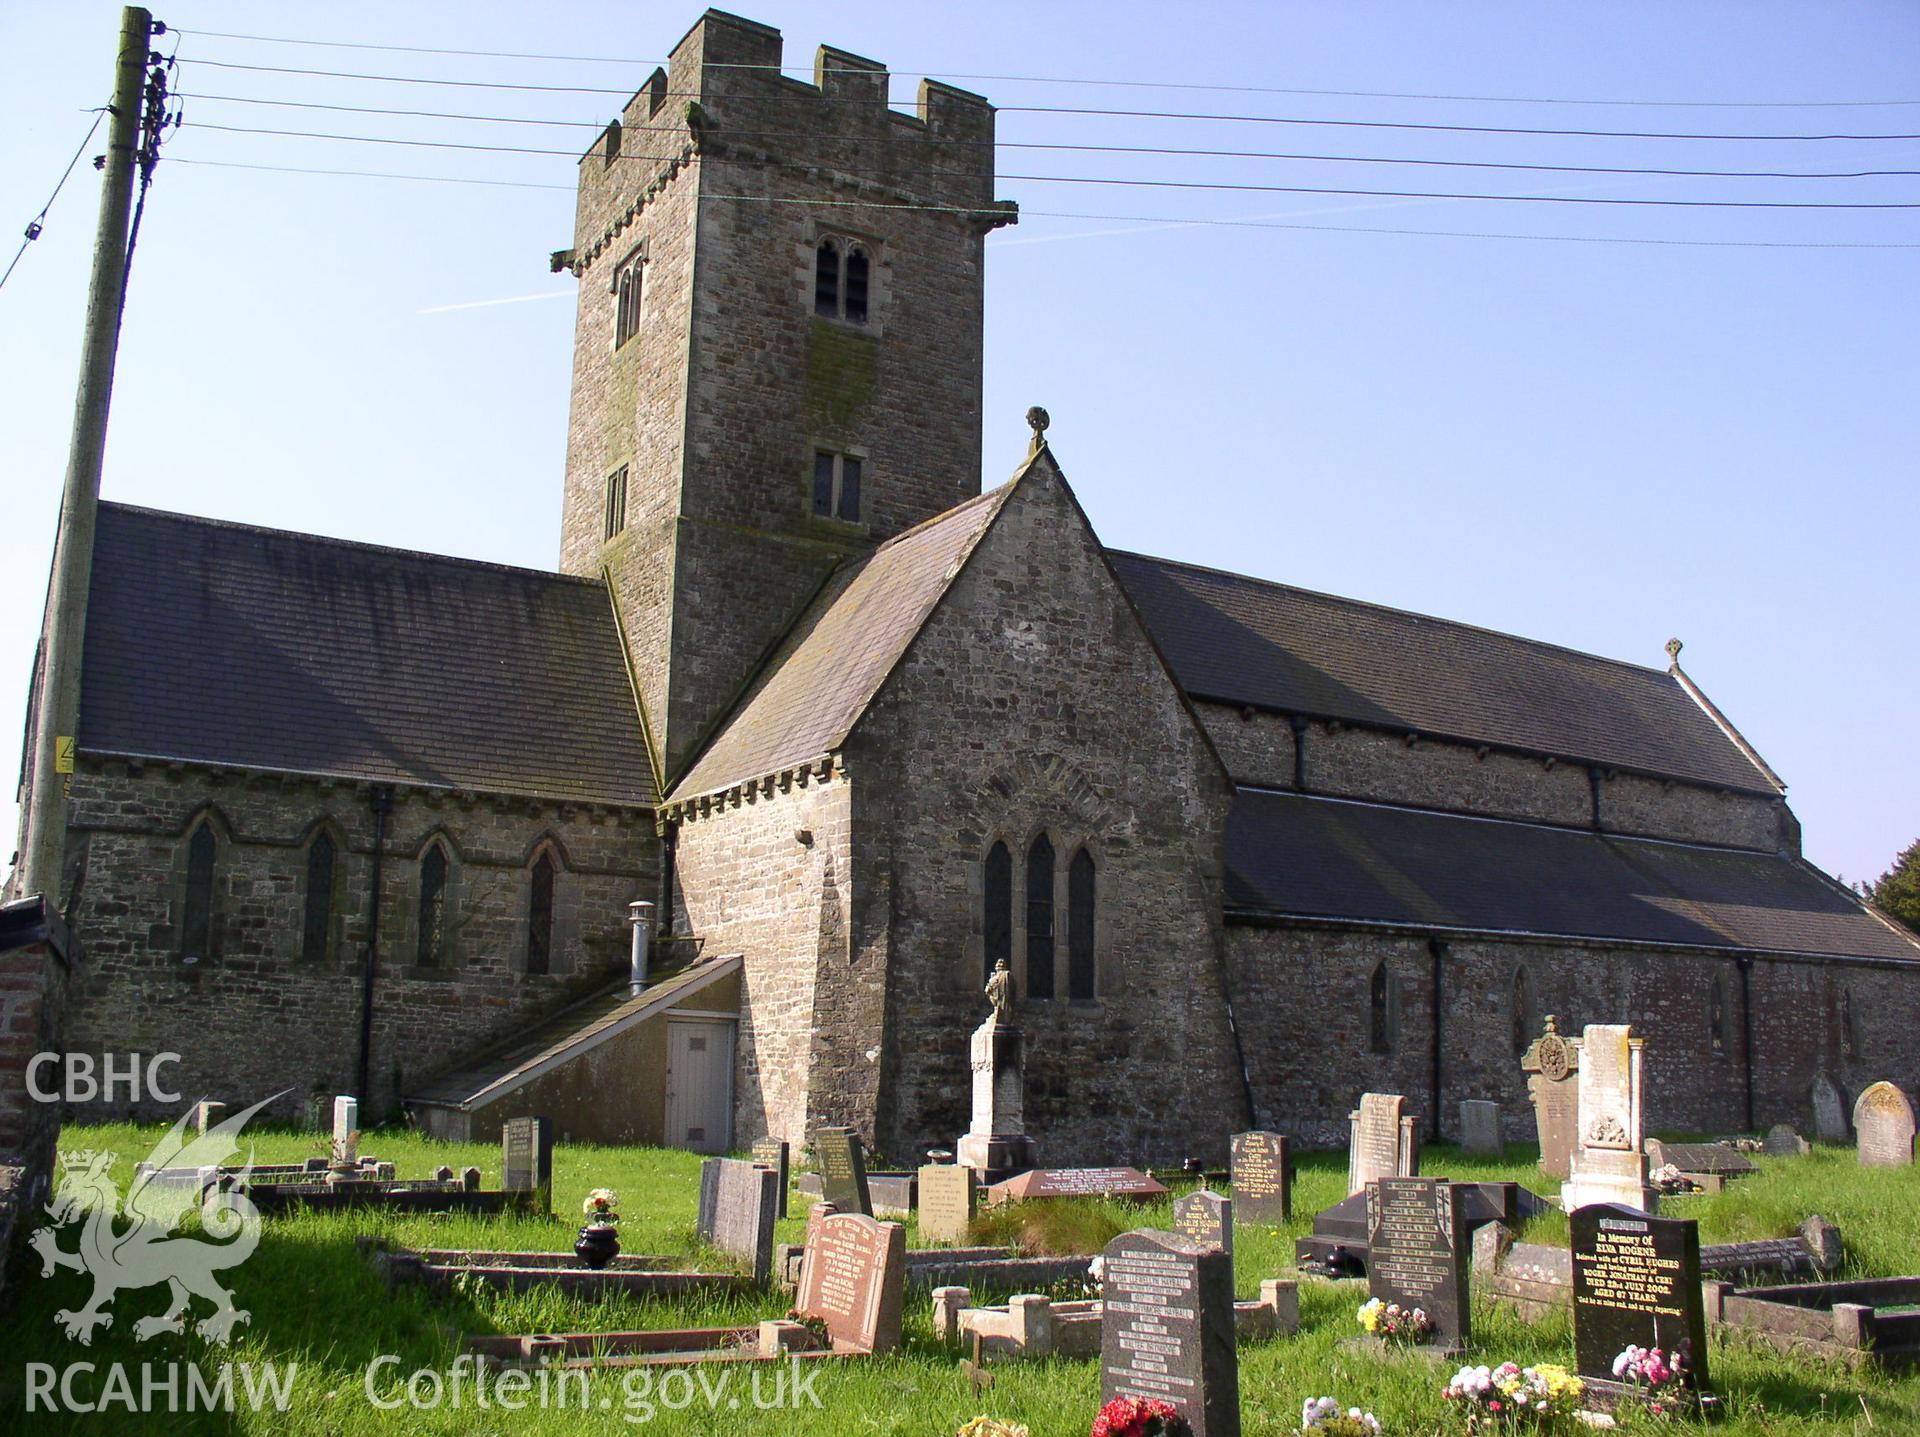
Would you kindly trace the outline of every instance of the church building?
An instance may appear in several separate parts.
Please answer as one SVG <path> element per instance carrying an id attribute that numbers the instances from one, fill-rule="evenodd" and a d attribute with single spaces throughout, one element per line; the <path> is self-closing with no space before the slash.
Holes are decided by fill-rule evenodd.
<path id="1" fill-rule="evenodd" d="M 1816 1094 L 1920 1079 L 1906 1021 L 1920 995 L 1920 942 L 1804 859 L 1782 781 L 1679 666 L 1647 667 L 1101 544 L 1035 411 L 1033 444 L 1003 483 L 981 492 L 984 239 L 1019 216 L 993 193 L 995 111 L 981 96 L 925 80 L 912 114 L 891 109 L 882 65 L 822 46 L 811 85 L 783 76 L 777 30 L 709 10 L 580 160 L 574 242 L 551 259 L 579 288 L 558 572 L 523 570 L 107 503 L 98 508 L 73 774 L 23 778 L 68 785 L 60 904 L 77 946 L 63 1026 L 69 1050 L 182 1054 L 178 1087 L 240 1106 L 286 1088 L 283 1116 L 340 1091 L 450 1136 L 485 1137 L 518 1112 L 547 1112 L 566 1137 L 722 1150 L 844 1122 L 897 1163 L 956 1140 L 970 1118 L 969 1041 L 994 964 L 1010 963 L 1026 1048 L 1026 1123 L 1046 1164 L 1220 1160 L 1229 1133 L 1258 1125 L 1331 1146 L 1361 1090 L 1403 1092 L 1431 1136 L 1452 1136 L 1460 1099 L 1501 1101 L 1511 1138 L 1531 1133 L 1520 1056 L 1545 1023 L 1631 1022 L 1646 1039 L 1648 1127 L 1723 1132 L 1812 1119 Z M 633 903 L 642 909 L 643 982 L 629 975 Z"/>

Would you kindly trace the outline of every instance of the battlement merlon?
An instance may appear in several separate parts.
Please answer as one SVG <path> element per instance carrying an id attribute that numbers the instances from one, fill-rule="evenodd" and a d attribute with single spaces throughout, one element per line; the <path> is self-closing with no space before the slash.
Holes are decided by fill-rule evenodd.
<path id="1" fill-rule="evenodd" d="M 877 62 L 824 44 L 816 52 L 813 83 L 782 75 L 783 42 L 779 30 L 717 10 L 707 10 L 673 49 L 666 71 L 655 71 L 580 160 L 575 253 L 584 264 L 602 249 L 593 242 L 615 216 L 630 213 L 702 154 L 744 161 L 726 183 L 741 183 L 768 164 L 826 175 L 839 184 L 875 191 L 874 201 L 977 211 L 986 228 L 1017 221 L 1017 207 L 993 199 L 995 108 L 982 96 L 933 80 L 920 81 L 915 114 L 888 106 L 889 72 Z"/>

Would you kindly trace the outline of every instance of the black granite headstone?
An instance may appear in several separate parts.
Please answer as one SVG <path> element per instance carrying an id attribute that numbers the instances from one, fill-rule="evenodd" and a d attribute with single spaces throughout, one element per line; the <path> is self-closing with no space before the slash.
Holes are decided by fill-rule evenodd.
<path id="1" fill-rule="evenodd" d="M 822 1182 L 822 1198 L 841 1212 L 873 1216 L 861 1142 L 850 1127 L 825 1127 L 813 1134 L 814 1161 Z"/>
<path id="2" fill-rule="evenodd" d="M 1238 1437 L 1240 1426 L 1232 1267 L 1230 1255 L 1170 1233 L 1138 1229 L 1115 1238 L 1103 1249 L 1101 1381 L 1101 1405 L 1117 1397 L 1161 1398 L 1174 1405 L 1198 1437 Z"/>
<path id="3" fill-rule="evenodd" d="M 1570 1217 L 1574 1327 L 1577 1373 L 1592 1386 L 1617 1389 L 1611 1369 L 1615 1357 L 1629 1345 L 1682 1352 L 1700 1390 L 1710 1385 L 1697 1227 L 1695 1220 L 1658 1218 L 1624 1205 L 1596 1204 L 1577 1209 Z"/>
<path id="4" fill-rule="evenodd" d="M 1232 1136 L 1230 1152 L 1230 1184 L 1235 1208 L 1241 1223 L 1266 1226 L 1281 1224 L 1291 1219 L 1291 1176 L 1288 1140 L 1284 1135 L 1266 1131 L 1250 1131 Z"/>
<path id="5" fill-rule="evenodd" d="M 547 1118 L 531 1116 L 507 1119 L 502 1126 L 502 1188 L 511 1191 L 537 1190 L 541 1195 L 538 1201 L 540 1211 L 550 1211 L 554 1141 L 552 1124 Z"/>
<path id="6" fill-rule="evenodd" d="M 1434 1178 L 1387 1178 L 1370 1183 L 1366 1190 L 1369 1295 L 1386 1302 L 1423 1310 L 1433 1326 L 1426 1344 L 1451 1351 L 1466 1347 L 1470 1337 L 1471 1311 L 1468 1289 L 1470 1234 L 1463 1210 L 1468 1195 L 1462 1187 Z"/>
<path id="7" fill-rule="evenodd" d="M 1172 1207 L 1172 1221 L 1173 1231 L 1203 1245 L 1218 1248 L 1231 1254 L 1233 1250 L 1234 1201 L 1203 1188 L 1174 1200 Z"/>
<path id="8" fill-rule="evenodd" d="M 778 1199 L 777 1204 L 777 1216 L 784 1219 L 788 1214 L 788 1197 L 790 1166 L 789 1144 L 783 1140 L 763 1137 L 752 1144 L 750 1152 L 751 1161 L 772 1168 L 777 1174 Z"/>

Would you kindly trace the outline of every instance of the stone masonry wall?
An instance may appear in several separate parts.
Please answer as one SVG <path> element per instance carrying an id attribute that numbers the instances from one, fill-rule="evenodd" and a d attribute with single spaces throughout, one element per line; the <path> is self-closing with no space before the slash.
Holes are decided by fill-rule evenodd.
<path id="1" fill-rule="evenodd" d="M 865 1052 L 878 1038 L 849 1031 L 850 1016 L 819 996 L 822 976 L 847 968 L 849 920 L 856 890 L 851 860 L 850 785 L 841 777 L 808 771 L 803 782 L 792 776 L 764 788 L 754 785 L 681 822 L 674 865 L 687 923 L 709 954 L 743 954 L 741 1016 L 736 1060 L 735 1145 L 741 1148 L 768 1134 L 801 1145 L 815 1126 L 843 1117 L 871 1135 L 871 1117 L 823 1103 L 827 1094 L 812 1092 L 811 1072 L 823 1051 Z"/>
<path id="2" fill-rule="evenodd" d="M 929 1145 L 951 1146 L 970 1121 L 969 1033 L 985 1018 L 982 881 L 984 857 L 997 838 L 1013 850 L 1014 971 L 1026 1041 L 1025 1119 L 1045 1165 L 1168 1162 L 1205 1149 L 1224 1157 L 1227 1135 L 1245 1122 L 1241 1083 L 1220 989 L 1221 836 L 1231 791 L 1202 732 L 1154 655 L 1049 456 L 1031 466 L 846 747 L 855 791 L 857 881 L 873 895 L 856 963 L 873 964 L 884 937 L 888 987 L 880 1145 L 895 1160 L 910 1161 Z M 1043 831 L 1054 845 L 1055 995 L 1036 1000 L 1025 961 L 1026 851 Z M 1069 1001 L 1067 866 L 1083 843 L 1096 862 L 1096 999 Z"/>
<path id="3" fill-rule="evenodd" d="M 1440 1132 L 1456 1138 L 1458 1102 L 1468 1098 L 1498 1101 L 1509 1141 L 1533 1141 L 1532 1113 L 1520 1064 L 1521 1037 L 1536 1037 L 1548 1012 L 1570 1036 L 1590 1022 L 1630 1022 L 1647 1043 L 1645 1100 L 1647 1132 L 1731 1133 L 1747 1129 L 1745 1035 L 1740 964 L 1733 954 L 1542 942 L 1447 941 L 1440 947 Z M 1433 1118 L 1434 951 L 1422 936 L 1324 926 L 1235 924 L 1228 928 L 1229 967 L 1240 1032 L 1248 1054 L 1261 1122 L 1319 1147 L 1346 1143 L 1345 1116 L 1364 1090 L 1400 1092 L 1429 1126 Z M 1811 1085 L 1824 1073 L 1850 1097 L 1880 1077 L 1912 1089 L 1920 1074 L 1904 1020 L 1920 991 L 1920 972 L 1858 963 L 1754 959 L 1750 968 L 1754 1127 L 1789 1121 L 1811 1133 Z M 1372 1050 L 1371 978 L 1378 963 L 1390 974 L 1390 1045 L 1385 1053 Z"/>
<path id="4" fill-rule="evenodd" d="M 1584 827 L 1594 825 L 1593 794 L 1587 767 L 1573 760 L 1548 764 L 1540 758 L 1424 737 L 1410 743 L 1405 735 L 1339 723 L 1309 720 L 1299 740 L 1287 715 L 1208 703 L 1197 706 L 1209 732 L 1239 783 L 1295 790 L 1296 746 L 1300 747 L 1306 792 Z M 1745 847 L 1769 852 L 1798 850 L 1797 825 L 1781 799 L 1615 772 L 1601 778 L 1600 826 L 1617 833 Z"/>
<path id="5" fill-rule="evenodd" d="M 89 955 L 83 981 L 76 983 L 64 1039 L 70 1051 L 183 1054 L 177 1087 L 189 1100 L 207 1095 L 237 1106 L 292 1087 L 272 1112 L 297 1115 L 309 1091 L 351 1092 L 359 1048 L 362 957 L 368 936 L 374 819 L 367 785 L 84 758 L 73 785 L 68 845 L 84 865 L 71 923 Z M 403 1087 L 430 1076 L 626 969 L 626 903 L 655 895 L 657 856 L 650 817 L 645 812 L 400 789 L 385 831 L 370 1092 L 361 1096 L 370 1121 L 386 1113 Z M 187 964 L 179 949 L 188 835 L 206 814 L 217 838 L 211 955 Z M 337 845 L 334 912 L 327 957 L 309 960 L 301 954 L 309 840 L 325 824 Z M 420 859 L 437 836 L 449 853 L 447 958 L 436 968 L 420 967 L 417 940 Z M 525 972 L 532 864 L 542 845 L 558 859 L 551 973 Z M 176 1116 L 138 1107 L 140 1117 Z"/>

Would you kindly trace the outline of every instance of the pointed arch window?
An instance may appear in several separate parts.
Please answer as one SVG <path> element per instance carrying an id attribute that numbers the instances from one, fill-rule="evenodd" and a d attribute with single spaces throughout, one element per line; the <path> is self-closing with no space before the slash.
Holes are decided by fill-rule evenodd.
<path id="1" fill-rule="evenodd" d="M 862 325 L 868 322 L 870 310 L 871 258 L 869 247 L 860 241 L 842 236 L 825 236 L 819 242 L 815 251 L 814 306 L 816 315 Z"/>
<path id="2" fill-rule="evenodd" d="M 996 841 L 989 850 L 984 864 L 983 885 L 983 982 L 990 977 L 998 964 L 1005 960 L 1011 967 L 1012 947 L 1012 863 L 1010 851 L 1004 842 Z"/>
<path id="3" fill-rule="evenodd" d="M 851 323 L 865 324 L 868 316 L 869 260 L 865 248 L 858 245 L 849 245 L 845 259 L 843 317 Z"/>
<path id="4" fill-rule="evenodd" d="M 1524 966 L 1516 968 L 1513 981 L 1511 1042 L 1516 1056 L 1524 1055 L 1532 1040 L 1534 1024 L 1533 1011 L 1534 1007 L 1529 970 Z"/>
<path id="5" fill-rule="evenodd" d="M 831 238 L 821 240 L 816 252 L 815 293 L 815 312 L 823 317 L 840 317 L 840 302 L 841 249 L 837 240 Z"/>
<path id="6" fill-rule="evenodd" d="M 1068 879 L 1068 928 L 1069 996 L 1071 1000 L 1088 1001 L 1097 997 L 1095 933 L 1096 907 L 1096 867 L 1088 850 L 1084 846 L 1077 850 L 1069 866 Z"/>
<path id="7" fill-rule="evenodd" d="M 1374 965 L 1369 982 L 1369 1034 L 1371 1052 L 1383 1054 L 1391 1052 L 1394 1039 L 1390 976 L 1384 961 Z"/>
<path id="8" fill-rule="evenodd" d="M 1722 978 L 1716 975 L 1711 982 L 1709 998 L 1709 1038 L 1710 1052 L 1715 1056 L 1723 1056 L 1727 1050 L 1727 1010 L 1724 984 Z"/>
<path id="9" fill-rule="evenodd" d="M 1033 1001 L 1051 1000 L 1055 993 L 1054 970 L 1055 945 L 1054 904 L 1055 850 L 1049 838 L 1044 833 L 1034 840 L 1027 855 L 1026 946 L 1026 996 Z"/>
<path id="10" fill-rule="evenodd" d="M 334 889 L 337 858 L 336 844 L 329 832 L 323 829 L 314 836 L 308 846 L 302 930 L 302 956 L 306 961 L 321 962 L 328 956 L 334 905 Z"/>
<path id="11" fill-rule="evenodd" d="M 546 974 L 550 972 L 553 943 L 556 867 L 550 852 L 542 851 L 532 868 L 527 945 L 526 970 L 529 974 Z"/>
<path id="12" fill-rule="evenodd" d="M 615 349 L 621 347 L 638 331 L 641 315 L 645 253 L 636 251 L 616 270 L 612 284 L 615 300 Z"/>
<path id="13" fill-rule="evenodd" d="M 217 853 L 217 841 L 210 823 L 204 821 L 195 828 L 188 841 L 185 894 L 181 930 L 181 954 L 188 959 L 202 959 L 211 956 L 213 893 Z"/>
<path id="14" fill-rule="evenodd" d="M 438 966 L 445 952 L 446 928 L 446 893 L 449 865 L 444 847 L 436 842 L 427 851 L 420 864 L 417 924 L 417 963 L 423 967 Z"/>

